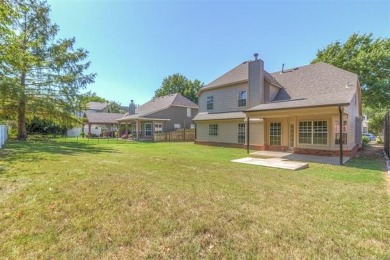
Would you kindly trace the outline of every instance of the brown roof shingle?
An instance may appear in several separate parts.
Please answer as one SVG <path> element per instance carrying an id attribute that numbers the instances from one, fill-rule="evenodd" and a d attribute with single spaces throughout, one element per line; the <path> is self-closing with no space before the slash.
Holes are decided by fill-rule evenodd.
<path id="1" fill-rule="evenodd" d="M 176 94 L 171 94 L 156 98 L 153 99 L 136 108 L 135 113 L 134 115 L 125 115 L 124 117 L 120 118 L 120 120 L 127 119 L 134 119 L 146 116 L 162 110 L 166 109 L 171 106 L 178 106 L 194 108 L 198 108 L 198 105 L 188 99 L 184 97 L 179 93 L 174 93 Z"/>
<path id="2" fill-rule="evenodd" d="M 88 102 L 87 105 L 87 109 L 92 110 L 101 110 L 105 109 L 108 105 L 108 103 L 100 102 Z"/>
<path id="3" fill-rule="evenodd" d="M 358 75 L 322 62 L 301 67 L 281 73 L 279 71 L 271 74 L 283 87 L 275 98 L 273 102 L 266 104 L 262 104 L 248 109 L 247 111 L 270 110 L 288 108 L 293 108 L 336 105 L 347 104 L 351 101 L 355 93 L 358 82 Z"/>
<path id="4" fill-rule="evenodd" d="M 90 112 L 88 111 L 84 113 L 89 123 L 94 124 L 116 124 L 117 122 L 116 120 L 124 115 L 121 113 L 115 113 L 95 112 Z"/>

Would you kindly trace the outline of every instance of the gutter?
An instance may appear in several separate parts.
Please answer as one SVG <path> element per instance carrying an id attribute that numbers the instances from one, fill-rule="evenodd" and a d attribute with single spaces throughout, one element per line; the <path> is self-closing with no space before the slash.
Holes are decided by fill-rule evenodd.
<path id="1" fill-rule="evenodd" d="M 246 113 L 259 112 L 266 112 L 271 111 L 284 110 L 299 109 L 314 108 L 323 107 L 344 106 L 351 104 L 349 103 L 339 103 L 341 104 L 336 104 L 322 105 L 308 106 L 296 107 L 278 108 L 272 109 L 268 109 L 248 110 L 242 111 Z M 270 104 L 272 103 L 268 103 L 266 104 Z"/>

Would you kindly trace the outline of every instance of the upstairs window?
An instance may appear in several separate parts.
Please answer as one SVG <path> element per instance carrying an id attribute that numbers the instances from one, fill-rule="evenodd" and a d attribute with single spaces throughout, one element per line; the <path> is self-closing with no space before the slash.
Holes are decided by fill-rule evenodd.
<path id="1" fill-rule="evenodd" d="M 239 91 L 238 94 L 238 107 L 246 107 L 247 94 L 246 90 L 242 90 L 244 91 Z"/>
<path id="2" fill-rule="evenodd" d="M 213 110 L 213 105 L 214 101 L 213 96 L 208 96 L 207 99 L 207 110 Z"/>
<path id="3" fill-rule="evenodd" d="M 187 108 L 187 117 L 191 117 L 191 108 Z"/>

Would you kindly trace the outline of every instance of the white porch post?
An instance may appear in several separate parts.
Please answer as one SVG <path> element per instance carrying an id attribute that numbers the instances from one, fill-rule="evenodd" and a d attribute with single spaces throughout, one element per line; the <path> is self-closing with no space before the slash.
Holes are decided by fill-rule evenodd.
<path id="1" fill-rule="evenodd" d="M 135 121 L 136 127 L 136 134 L 135 137 L 137 141 L 139 138 L 139 124 L 138 120 Z"/>

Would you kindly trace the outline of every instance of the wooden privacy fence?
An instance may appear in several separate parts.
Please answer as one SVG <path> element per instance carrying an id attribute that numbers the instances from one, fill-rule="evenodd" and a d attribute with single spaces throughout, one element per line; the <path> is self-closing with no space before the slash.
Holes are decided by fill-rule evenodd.
<path id="1" fill-rule="evenodd" d="M 390 110 L 385 117 L 384 128 L 384 149 L 389 158 L 390 156 Z"/>
<path id="2" fill-rule="evenodd" d="M 5 125 L 0 125 L 0 149 L 4 147 L 4 145 L 8 138 L 8 127 Z"/>
<path id="3" fill-rule="evenodd" d="M 173 142 L 178 141 L 194 141 L 195 139 L 195 129 L 182 129 L 167 133 L 155 133 L 154 136 L 154 140 L 155 142 L 168 141 L 168 142 L 173 141 Z"/>

